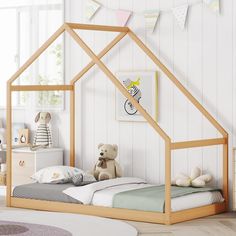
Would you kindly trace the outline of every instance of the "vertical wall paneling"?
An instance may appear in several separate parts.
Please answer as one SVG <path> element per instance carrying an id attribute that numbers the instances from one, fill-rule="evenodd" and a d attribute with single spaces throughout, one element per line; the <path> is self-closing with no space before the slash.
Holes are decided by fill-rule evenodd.
<path id="1" fill-rule="evenodd" d="M 120 137 L 119 144 L 120 154 L 119 156 L 121 164 L 124 170 L 124 174 L 128 176 L 134 175 L 133 174 L 133 126 L 134 126 L 132 122 L 120 122 Z M 119 60 L 119 71 L 131 71 L 132 69 L 133 64 L 132 59 L 132 54 L 133 50 L 131 40 L 127 37 L 123 39 L 120 45 Z M 133 1 L 119 1 L 119 8 L 122 9 L 128 9 L 132 10 L 133 8 Z M 132 16 L 131 19 L 132 21 Z"/>
<path id="2" fill-rule="evenodd" d="M 160 72 L 159 85 L 159 92 L 160 94 L 159 99 L 160 103 L 159 116 L 159 122 L 161 126 L 167 133 L 171 137 L 173 137 L 173 84 L 169 80 L 164 74 Z M 174 20 L 172 14 L 168 12 L 160 16 L 160 36 L 159 40 L 160 48 L 160 56 L 159 54 L 160 59 L 169 69 L 173 71 L 173 33 L 174 27 L 173 29 Z M 160 153 L 161 158 L 160 169 L 160 182 L 163 183 L 165 178 L 164 165 L 165 149 L 163 144 L 160 147 L 161 155 Z M 169 9 L 173 7 L 174 1 L 160 1 L 160 9 Z M 173 157 L 172 160 L 173 162 Z"/>
<path id="3" fill-rule="evenodd" d="M 146 122 L 133 122 L 132 141 L 133 139 L 133 175 L 135 176 L 139 176 L 143 178 L 145 178 L 146 163 L 146 126 L 147 126 Z M 140 70 L 142 71 L 146 69 L 146 59 L 145 55 L 143 52 L 139 47 L 132 43 L 132 65 L 131 70 L 136 71 Z M 129 25 L 132 29 L 133 27 L 138 26 L 136 29 L 141 39 L 145 41 L 145 23 L 142 17 L 133 17 L 133 18 Z M 146 2 L 144 0 L 142 3 L 138 4 L 134 4 L 135 1 L 133 0 L 133 7 L 135 6 L 136 11 L 142 12 L 141 11 L 146 8 L 145 7 Z M 130 41 L 131 43 L 131 38 Z"/>
<path id="4" fill-rule="evenodd" d="M 107 125 L 108 121 L 107 114 L 107 85 L 109 82 L 107 76 L 96 66 L 93 74 L 94 92 L 94 113 L 95 114 L 91 115 L 94 123 L 94 144 L 95 146 L 90 148 L 94 149 L 95 157 L 95 162 L 98 158 L 99 153 L 97 149 L 97 145 L 100 143 L 107 143 Z M 106 45 L 107 43 L 107 37 L 108 33 L 100 31 L 94 31 L 93 35 L 94 39 L 92 48 L 97 55 Z M 103 24 L 103 22 L 106 22 L 106 15 L 104 9 L 100 9 L 95 18 L 94 18 L 94 22 L 96 18 L 96 24 Z M 107 4 L 106 0 L 104 4 Z"/>
<path id="5" fill-rule="evenodd" d="M 187 87 L 201 103 L 203 98 L 202 89 L 202 59 L 203 55 L 202 50 L 202 26 L 203 24 L 202 19 L 202 15 L 203 7 L 201 3 L 189 9 L 188 21 L 187 25 L 188 35 L 188 72 Z M 203 138 L 202 128 L 203 126 L 203 119 L 201 113 L 188 101 L 188 140 L 195 140 Z M 189 164 L 189 168 L 188 166 L 189 171 L 194 167 L 202 168 L 202 148 L 188 149 Z"/>
<path id="6" fill-rule="evenodd" d="M 217 115 L 216 108 L 215 104 L 217 103 L 217 93 L 218 77 L 216 72 L 217 68 L 217 49 L 216 51 L 217 43 L 217 39 L 216 35 L 218 30 L 217 21 L 217 14 L 212 13 L 211 11 L 209 15 L 209 9 L 205 6 L 203 6 L 202 19 L 202 40 L 203 38 L 202 47 L 202 82 L 202 93 L 204 94 L 202 102 L 204 106 L 209 108 L 208 109 L 215 118 Z M 209 148 L 203 148 L 203 169 L 211 173 L 217 173 L 217 147 L 213 147 Z M 209 125 L 209 123 L 204 117 L 202 126 L 203 132 L 203 138 L 209 138 L 216 137 L 218 133 L 212 125 Z M 208 64 L 209 61 L 212 64 Z M 214 181 L 211 183 L 214 184 Z M 211 37 L 214 35 L 215 37 Z"/>
<path id="7" fill-rule="evenodd" d="M 176 76 L 180 79 L 182 83 L 186 86 L 187 82 L 186 83 L 187 77 L 188 49 L 187 44 L 188 28 L 186 23 L 186 30 L 180 29 L 179 25 L 174 21 L 173 38 L 173 71 Z M 173 138 L 175 141 L 180 140 L 187 140 L 187 99 L 179 90 L 174 88 L 173 91 Z M 173 154 L 173 176 L 180 172 L 187 173 L 188 169 L 188 165 L 187 148 L 182 150 L 176 151 Z M 183 4 L 187 4 L 187 0 L 175 1 L 174 2 L 174 6 Z"/>
<path id="8" fill-rule="evenodd" d="M 232 142 L 232 146 L 235 147 L 236 143 L 235 135 L 236 133 L 236 65 L 235 67 L 236 63 L 236 2 L 234 1 L 232 1 L 232 22 L 232 30 L 233 34 L 232 41 L 233 39 L 232 62 L 232 93 L 233 95 L 232 108 L 231 108 L 233 112 L 232 121 L 232 132 L 231 136 Z M 230 178 L 232 175 L 232 168 L 231 171 L 229 172 Z M 232 198 L 230 199 L 230 203 L 232 203 Z M 230 192 L 232 193 L 232 190 L 230 187 Z M 231 150 L 228 151 L 231 152 Z M 232 180 L 231 182 L 233 182 Z M 231 197 L 232 195 L 231 193 Z M 232 208 L 232 205 L 231 206 Z"/>
<path id="9" fill-rule="evenodd" d="M 115 86 L 111 82 L 107 80 L 107 102 L 106 108 L 107 122 L 107 142 L 113 144 L 117 144 L 119 148 L 118 153 L 117 161 L 121 161 L 119 160 L 120 155 L 119 134 L 120 131 L 119 127 L 120 123 L 116 120 L 115 115 L 115 108 L 114 110 L 115 104 Z M 119 52 L 120 44 L 118 44 L 109 52 L 104 61 L 105 61 L 109 69 L 114 73 L 115 73 L 120 70 L 119 69 Z M 106 15 L 106 22 L 111 22 L 111 24 L 115 24 L 114 12 L 107 12 Z M 118 8 L 119 4 L 119 2 L 118 1 L 112 2 L 107 0 L 106 2 L 107 6 L 112 7 Z M 114 33 L 111 33 L 107 34 L 107 41 L 110 42 L 114 37 Z"/>
<path id="10" fill-rule="evenodd" d="M 87 170 L 92 168 L 96 160 L 96 156 L 95 149 L 96 151 L 95 134 L 94 130 L 95 126 L 95 88 L 94 71 L 97 67 L 95 66 L 87 73 L 86 73 L 82 79 L 81 89 L 82 95 L 82 111 L 81 115 L 76 115 L 77 119 L 82 119 L 82 132 L 81 137 L 83 145 L 82 147 L 83 169 Z M 79 32 L 83 40 L 87 43 L 89 47 L 93 48 L 95 44 L 94 32 L 87 31 L 79 31 Z M 87 55 L 83 55 L 81 59 L 85 66 L 91 59 Z M 89 23 L 85 16 L 81 15 L 82 19 L 80 22 L 85 23 Z M 85 8 L 84 1 L 82 7 L 83 10 L 82 14 L 83 14 Z M 90 23 L 95 23 L 94 17 Z"/>
<path id="11" fill-rule="evenodd" d="M 66 32 L 65 35 L 65 41 L 66 53 L 65 68 L 68 68 L 65 73 L 67 84 L 72 79 L 74 75 L 78 73 L 79 68 L 82 68 L 81 52 L 82 52 L 78 46 L 74 42 Z M 77 132 L 75 132 L 76 143 L 75 148 L 76 162 L 76 166 L 83 167 L 83 163 L 82 152 L 83 141 L 80 134 L 82 130 L 82 121 L 81 117 L 78 116 L 75 123 L 76 128 Z M 83 10 L 81 1 L 74 1 L 72 5 L 65 5 L 65 21 L 75 21 L 80 20 L 82 19 L 81 15 Z M 82 108 L 82 99 L 81 82 L 76 83 L 75 104 L 75 110 L 76 114 L 81 114 Z M 66 133 L 63 137 L 67 138 L 69 137 Z M 79 9 L 79 15 L 78 13 L 76 9 Z M 69 163 L 68 159 L 66 161 Z M 69 107 L 66 108 L 69 109 Z M 80 18 L 77 17 L 79 16 Z"/>
<path id="12" fill-rule="evenodd" d="M 236 67 L 232 63 L 233 42 L 232 39 L 233 34 L 232 29 L 232 23 L 233 25 L 232 17 L 233 11 L 232 13 L 233 0 L 223 1 L 222 4 L 221 14 L 218 18 L 217 50 L 217 75 L 218 79 L 217 94 L 217 117 L 220 123 L 225 127 L 229 134 L 229 149 L 232 150 L 232 122 L 233 124 L 232 115 L 233 114 L 232 109 L 233 96 L 232 92 L 233 80 L 235 80 L 232 73 L 233 67 Z M 229 169 L 231 174 L 232 169 L 231 160 L 231 155 L 229 161 Z M 218 165 L 219 172 L 223 168 L 220 161 Z M 232 182 L 230 180 L 230 188 Z M 221 150 L 218 151 L 222 154 Z M 233 153 L 230 151 L 230 155 Z"/>
<path id="13" fill-rule="evenodd" d="M 236 80 L 235 82 L 236 76 L 236 39 L 236 5 L 235 1 L 232 1 L 233 6 L 232 7 L 232 13 L 233 11 L 232 19 L 233 25 L 232 23 L 233 39 L 232 37 L 233 43 L 233 53 L 232 62 L 233 68 L 232 66 L 233 71 L 231 72 L 233 73 L 232 77 L 233 87 L 232 85 L 233 100 L 232 107 L 233 115 L 232 120 L 233 128 L 232 132 L 234 133 L 232 134 L 233 146 L 236 146 L 236 140 L 235 136 L 236 130 Z"/>
<path id="14" fill-rule="evenodd" d="M 160 181 L 160 173 L 162 156 L 160 154 L 160 147 L 161 143 L 159 135 L 155 132 L 153 128 L 148 125 L 146 127 L 146 160 L 145 162 L 146 166 L 145 175 L 147 180 L 151 182 L 159 183 Z M 145 38 L 146 43 L 156 55 L 160 54 L 159 48 L 160 50 L 160 22 L 158 19 L 155 30 L 153 33 L 146 31 Z M 146 57 L 145 69 L 148 70 L 153 70 L 157 71 L 158 75 L 158 85 L 160 81 L 158 69 L 148 57 Z M 146 9 L 160 9 L 160 3 L 158 0 L 158 4 L 156 0 L 149 0 L 151 1 L 146 1 Z M 159 94 L 160 90 L 159 86 L 158 87 L 157 94 L 158 92 L 157 106 L 158 120 L 160 119 L 159 115 L 160 107 L 160 102 L 159 98 L 160 98 Z"/>

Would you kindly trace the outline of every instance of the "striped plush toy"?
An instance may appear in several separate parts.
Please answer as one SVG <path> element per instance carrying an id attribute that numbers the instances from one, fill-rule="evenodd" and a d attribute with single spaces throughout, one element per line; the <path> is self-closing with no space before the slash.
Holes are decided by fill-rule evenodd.
<path id="1" fill-rule="evenodd" d="M 48 124 L 51 119 L 51 116 L 49 112 L 39 112 L 36 117 L 35 120 L 36 123 L 38 123 L 38 127 L 35 135 L 33 145 L 42 146 L 47 146 L 51 147 L 52 145 L 52 141 L 51 132 Z"/>

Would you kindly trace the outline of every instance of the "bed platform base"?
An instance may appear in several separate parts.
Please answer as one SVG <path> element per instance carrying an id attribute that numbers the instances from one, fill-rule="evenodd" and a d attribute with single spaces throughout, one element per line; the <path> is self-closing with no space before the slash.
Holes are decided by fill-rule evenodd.
<path id="1" fill-rule="evenodd" d="M 18 70 L 7 82 L 7 180 L 7 206 L 43 210 L 78 213 L 108 217 L 112 218 L 165 224 L 170 224 L 212 215 L 226 211 L 228 207 L 228 133 L 219 123 L 202 105 L 182 84 L 175 76 L 158 58 L 137 36 L 134 32 L 127 27 L 123 27 L 69 23 L 64 23 Z M 59 91 L 69 91 L 70 95 L 70 166 L 75 166 L 75 112 L 75 95 L 76 83 L 96 64 L 114 85 L 135 107 L 147 122 L 164 141 L 165 148 L 165 152 L 164 156 L 165 160 L 165 213 L 146 212 L 123 209 L 79 205 L 77 204 L 53 202 L 37 200 L 21 199 L 12 197 L 12 99 L 12 93 L 16 91 Z M 159 125 L 147 111 L 129 93 L 120 82 L 115 75 L 104 63 L 102 59 L 112 48 L 122 40 L 127 35 L 168 78 L 192 104 L 212 125 L 221 135 L 217 138 L 174 142 L 171 138 Z M 177 149 L 182 149 L 211 146 L 213 145 L 222 146 L 222 194 L 225 201 L 224 203 L 210 205 L 177 212 L 171 212 L 171 171 L 172 153 Z M 63 33 L 68 33 L 92 60 L 71 80 L 69 85 L 14 85 L 14 81 Z M 111 32 L 117 32 L 118 34 L 100 53 L 96 54 L 83 40 L 75 30 L 91 30 Z"/>
<path id="2" fill-rule="evenodd" d="M 38 210 L 58 212 L 72 213 L 76 213 L 117 219 L 150 223 L 166 224 L 166 225 L 178 223 L 190 220 L 222 213 L 226 211 L 226 206 L 225 202 L 208 205 L 201 207 L 194 208 L 175 212 L 168 214 L 156 212 L 141 211 L 125 209 L 105 207 L 67 203 L 48 201 L 41 200 L 25 199 L 21 198 L 11 197 L 11 205 L 12 207 Z"/>

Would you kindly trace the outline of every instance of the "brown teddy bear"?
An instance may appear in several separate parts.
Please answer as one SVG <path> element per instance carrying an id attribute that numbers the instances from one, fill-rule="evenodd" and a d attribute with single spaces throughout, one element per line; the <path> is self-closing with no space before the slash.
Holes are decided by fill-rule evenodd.
<path id="1" fill-rule="evenodd" d="M 123 176 L 122 175 L 122 171 L 120 166 L 115 160 L 115 159 L 117 156 L 118 151 L 118 147 L 117 145 L 105 144 L 102 143 L 98 145 L 99 155 L 100 153 L 100 155 L 98 160 L 94 167 L 93 173 L 94 177 L 98 180 L 105 180 L 114 178 Z"/>

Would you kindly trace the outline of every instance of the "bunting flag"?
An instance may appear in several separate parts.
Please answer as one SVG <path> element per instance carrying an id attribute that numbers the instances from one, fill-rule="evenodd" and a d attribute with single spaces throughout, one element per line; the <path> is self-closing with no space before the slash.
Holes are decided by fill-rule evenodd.
<path id="1" fill-rule="evenodd" d="M 220 0 L 203 0 L 203 1 L 209 8 L 210 9 L 214 12 L 219 12 L 220 10 Z"/>
<path id="2" fill-rule="evenodd" d="M 173 15 L 177 23 L 182 30 L 184 30 L 185 26 L 187 20 L 188 10 L 190 6 L 192 7 L 195 5 L 200 4 L 204 4 L 212 11 L 216 13 L 220 13 L 220 0 L 199 0 L 189 5 L 187 4 L 181 5 L 168 9 L 163 9 L 165 10 L 160 9 L 156 10 L 157 9 L 151 9 L 144 11 L 137 12 L 128 10 L 123 10 L 106 6 L 106 5 L 100 3 L 100 0 L 85 0 L 85 16 L 88 20 L 92 19 L 96 12 L 101 8 L 107 9 L 114 13 L 117 23 L 117 25 L 121 26 L 125 26 L 128 22 L 130 18 L 133 14 L 136 15 L 140 15 L 144 17 L 146 28 L 146 30 L 152 33 L 155 31 L 155 28 L 160 15 L 167 13 L 172 12 Z"/>
<path id="3" fill-rule="evenodd" d="M 185 28 L 185 24 L 187 16 L 188 9 L 188 5 L 183 5 L 176 7 L 172 8 L 172 12 L 179 26 L 182 30 Z"/>
<path id="4" fill-rule="evenodd" d="M 129 19 L 132 14 L 132 12 L 131 11 L 123 10 L 117 10 L 116 13 L 117 20 L 117 24 L 120 26 L 125 26 L 127 23 Z"/>
<path id="5" fill-rule="evenodd" d="M 153 11 L 145 11 L 144 14 L 146 29 L 151 32 L 154 32 L 157 21 L 159 17 L 160 12 L 156 10 L 151 10 Z"/>
<path id="6" fill-rule="evenodd" d="M 86 0 L 85 11 L 85 16 L 89 21 L 99 9 L 102 6 L 99 3 L 93 0 Z"/>

